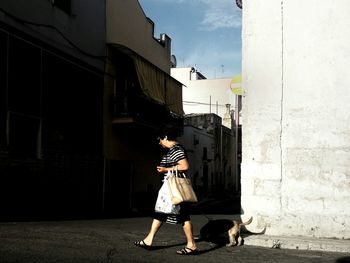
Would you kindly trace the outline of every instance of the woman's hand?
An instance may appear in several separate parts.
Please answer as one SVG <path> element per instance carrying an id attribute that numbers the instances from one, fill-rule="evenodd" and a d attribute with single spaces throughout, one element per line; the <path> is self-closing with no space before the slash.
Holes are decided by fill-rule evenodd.
<path id="1" fill-rule="evenodd" d="M 158 166 L 157 167 L 157 171 L 160 173 L 166 173 L 168 170 L 166 167 Z"/>

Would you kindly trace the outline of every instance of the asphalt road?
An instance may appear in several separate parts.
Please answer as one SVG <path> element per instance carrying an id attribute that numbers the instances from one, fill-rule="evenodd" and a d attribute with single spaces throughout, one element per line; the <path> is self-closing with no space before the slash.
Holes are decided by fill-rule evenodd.
<path id="1" fill-rule="evenodd" d="M 0 263 L 13 263 L 17 262 L 30 263 L 72 262 L 77 263 L 82 262 L 86 263 L 93 262 L 148 262 L 216 262 L 242 262 L 246 263 L 255 262 L 293 262 L 297 263 L 308 262 L 335 262 L 339 263 L 350 262 L 350 254 L 304 250 L 276 249 L 251 246 L 245 245 L 237 247 L 228 247 L 209 242 L 197 240 L 201 253 L 195 256 L 185 256 L 177 255 L 176 251 L 184 246 L 184 237 L 181 226 L 171 225 L 164 225 L 156 237 L 153 250 L 149 251 L 135 246 L 133 242 L 142 239 L 149 229 L 151 218 L 146 217 L 132 218 L 96 220 L 83 220 L 36 222 L 14 222 L 0 223 Z M 200 229 L 206 221 L 206 219 L 196 215 L 193 219 L 194 225 L 194 234 L 199 235 Z"/>

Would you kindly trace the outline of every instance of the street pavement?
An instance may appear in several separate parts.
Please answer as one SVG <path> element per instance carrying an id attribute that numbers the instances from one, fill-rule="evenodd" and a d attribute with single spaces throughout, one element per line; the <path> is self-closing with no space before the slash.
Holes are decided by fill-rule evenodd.
<path id="1" fill-rule="evenodd" d="M 89 220 L 46 221 L 36 222 L 0 222 L 0 263 L 7 263 L 52 263 L 71 262 L 77 263 L 82 262 L 86 263 L 93 262 L 146 262 L 213 262 L 242 262 L 246 263 L 255 262 L 297 262 L 334 262 L 339 263 L 350 262 L 350 252 L 332 252 L 321 250 L 309 250 L 313 247 L 308 245 L 308 250 L 300 249 L 284 249 L 282 244 L 288 244 L 287 239 L 279 238 L 280 243 L 274 243 L 269 248 L 268 241 L 257 245 L 250 245 L 248 240 L 252 237 L 247 237 L 243 246 L 231 247 L 197 239 L 197 245 L 201 251 L 199 255 L 185 256 L 177 255 L 176 250 L 181 249 L 185 244 L 185 239 L 181 226 L 164 224 L 157 235 L 151 251 L 134 246 L 133 242 L 143 239 L 149 228 L 152 221 L 151 217 L 134 217 L 130 218 L 97 219 Z M 207 217 L 200 215 L 192 216 L 194 227 L 194 235 L 199 238 L 201 228 L 208 222 Z M 349 240 L 332 241 L 337 243 L 342 251 L 344 247 L 350 247 Z M 231 216 L 217 215 L 210 217 L 216 219 L 230 219 Z M 265 241 L 270 239 L 262 236 L 258 237 Z"/>

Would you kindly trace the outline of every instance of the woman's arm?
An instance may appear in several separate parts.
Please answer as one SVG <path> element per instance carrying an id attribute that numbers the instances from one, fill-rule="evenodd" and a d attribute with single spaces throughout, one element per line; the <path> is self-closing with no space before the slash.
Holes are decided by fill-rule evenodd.
<path id="1" fill-rule="evenodd" d="M 177 165 L 172 167 L 165 167 L 157 166 L 157 171 L 160 173 L 165 173 L 173 169 L 176 169 L 176 166 L 177 166 L 178 171 L 187 171 L 189 167 L 189 163 L 188 163 L 187 159 L 182 159 L 177 162 Z"/>
<path id="2" fill-rule="evenodd" d="M 181 159 L 183 160 L 179 160 L 177 164 L 177 169 L 180 171 L 187 171 L 189 168 L 189 164 L 187 160 L 188 159 Z"/>

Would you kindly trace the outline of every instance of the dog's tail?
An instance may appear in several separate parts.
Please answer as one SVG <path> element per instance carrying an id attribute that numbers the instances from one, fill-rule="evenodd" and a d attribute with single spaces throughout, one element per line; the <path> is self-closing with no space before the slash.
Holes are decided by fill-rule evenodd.
<path id="1" fill-rule="evenodd" d="M 239 222 L 239 226 L 248 225 L 252 222 L 253 217 L 251 217 L 248 221 L 240 223 Z"/>

